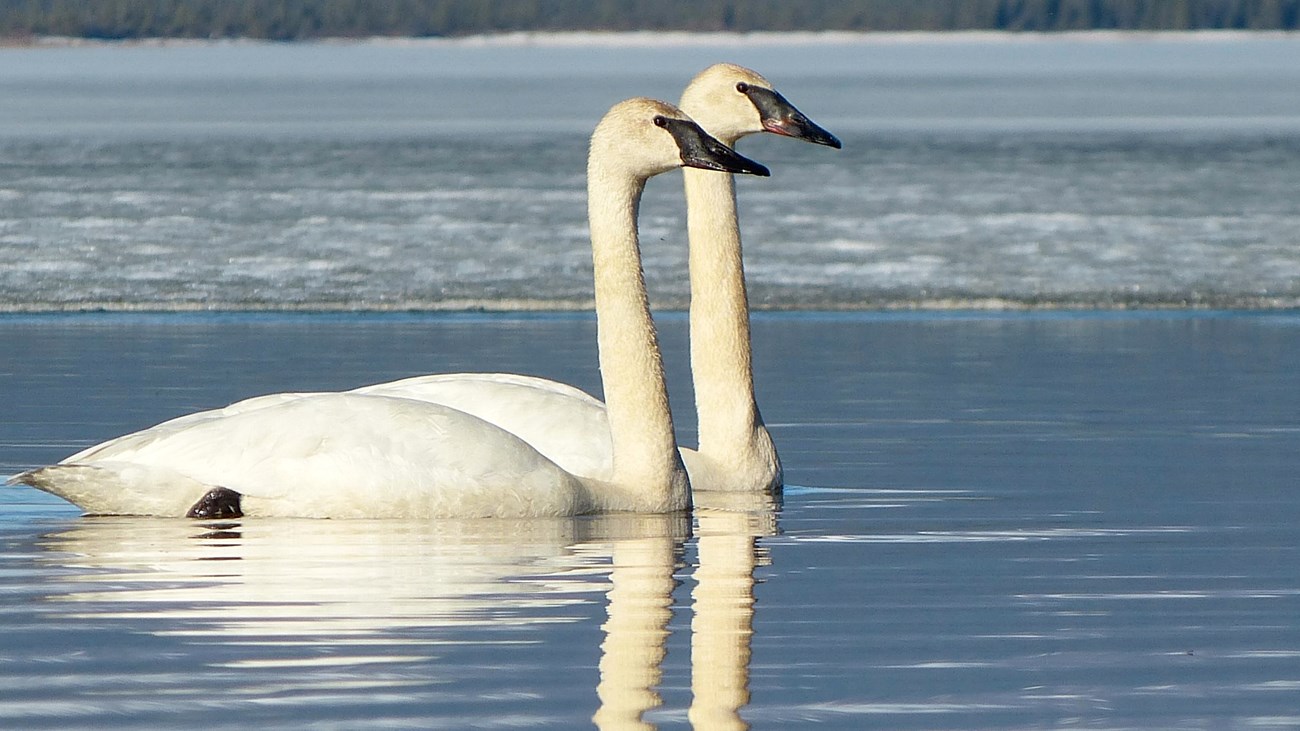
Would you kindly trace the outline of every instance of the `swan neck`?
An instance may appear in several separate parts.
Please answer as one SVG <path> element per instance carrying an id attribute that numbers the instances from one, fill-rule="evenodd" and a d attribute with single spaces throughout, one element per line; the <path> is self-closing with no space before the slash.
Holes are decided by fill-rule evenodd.
<path id="1" fill-rule="evenodd" d="M 685 473 L 678 454 L 656 332 L 652 320 L 641 262 L 637 232 L 637 214 L 646 179 L 612 173 L 604 168 L 595 153 L 589 165 L 589 214 L 593 254 L 594 284 L 600 368 L 613 448 L 613 485 L 630 489 L 638 503 L 627 509 L 666 511 L 686 508 L 688 501 Z"/>
<path id="2" fill-rule="evenodd" d="M 685 170 L 685 186 L 688 209 L 689 263 L 691 290 L 690 315 L 690 347 L 698 420 L 700 452 L 711 454 L 735 454 L 737 449 L 747 449 L 761 425 L 754 394 L 749 314 L 733 176 L 705 171 Z"/>

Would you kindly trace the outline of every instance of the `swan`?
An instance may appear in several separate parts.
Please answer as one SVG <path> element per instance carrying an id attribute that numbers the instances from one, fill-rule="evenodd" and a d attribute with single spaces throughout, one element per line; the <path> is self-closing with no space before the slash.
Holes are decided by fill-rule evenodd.
<path id="1" fill-rule="evenodd" d="M 684 166 L 768 176 L 767 169 L 715 141 L 674 105 L 638 97 L 613 106 L 591 135 L 588 163 L 588 210 L 593 257 L 599 357 L 614 465 L 607 478 L 598 479 L 572 474 L 505 429 L 447 405 L 389 395 L 353 393 L 276 394 L 181 418 L 86 449 L 55 465 L 25 472 L 9 480 L 51 492 L 91 513 L 203 517 L 265 516 L 333 518 L 530 517 L 612 512 L 666 513 L 685 509 L 691 504 L 688 480 L 677 449 L 657 341 L 644 284 L 637 232 L 638 207 L 647 178 Z"/>
<path id="2" fill-rule="evenodd" d="M 761 419 L 754 394 L 748 308 L 733 177 L 686 169 L 684 173 L 687 199 L 691 293 L 690 318 L 691 363 L 698 418 L 699 451 L 682 448 L 682 456 L 694 490 L 773 491 L 782 487 L 782 471 L 775 447 Z M 602 477 L 611 473 L 613 451 L 603 403 L 583 391 L 545 379 L 511 374 L 473 374 L 456 373 L 420 376 L 363 387 L 358 392 L 440 402 L 476 415 L 511 431 L 575 474 Z M 836 148 L 842 147 L 837 137 L 810 121 L 755 70 L 722 62 L 698 73 L 684 91 L 679 106 L 713 135 L 730 146 L 746 135 L 769 132 Z"/>
<path id="3" fill-rule="evenodd" d="M 739 491 L 778 491 L 783 485 L 782 467 L 774 444 L 761 418 L 754 391 L 748 300 L 744 276 L 742 250 L 733 177 L 724 174 L 713 180 L 683 173 L 688 206 L 689 268 L 691 296 L 689 316 L 690 360 L 697 412 L 698 452 L 687 464 L 696 490 Z M 749 69 L 730 64 L 716 64 L 699 73 L 686 89 L 679 104 L 699 115 L 697 121 L 719 139 L 732 146 L 743 136 L 765 131 L 840 149 L 840 140 L 811 121 L 780 95 L 764 77 Z"/>

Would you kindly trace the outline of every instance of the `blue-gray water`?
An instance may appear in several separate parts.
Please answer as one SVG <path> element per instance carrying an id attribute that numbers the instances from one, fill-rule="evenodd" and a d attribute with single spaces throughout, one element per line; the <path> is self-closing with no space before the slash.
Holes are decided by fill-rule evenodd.
<path id="1" fill-rule="evenodd" d="M 582 728 L 633 729 L 639 713 L 652 728 L 1017 729 L 1289 729 L 1300 725 L 1300 495 L 1295 474 L 1300 445 L 1300 317 L 1293 313 L 759 314 L 754 324 L 759 395 L 791 485 L 779 510 L 744 504 L 712 506 L 685 517 L 506 522 L 192 521 L 91 518 L 30 488 L 0 488 L 0 727 L 25 729 L 182 728 Z M 55 460 L 89 443 L 175 415 L 267 391 L 340 388 L 422 372 L 502 369 L 550 375 L 598 392 L 593 320 L 587 314 L 181 314 L 0 315 L 0 475 Z M 684 443 L 694 442 L 683 317 L 661 317 L 675 413 Z"/>
<path id="2" fill-rule="evenodd" d="M 691 516 L 508 522 L 169 521 L 80 517 L 72 507 L 28 488 L 0 488 L 0 728 L 557 728 L 664 728 L 1021 729 L 1276 729 L 1300 727 L 1300 506 L 1295 475 L 1300 446 L 1300 315 L 1247 309 L 1300 300 L 1300 95 L 1295 36 L 1224 36 L 674 40 L 495 42 L 0 49 L 0 310 L 0 444 L 0 477 L 59 459 L 87 445 L 180 414 L 271 391 L 337 389 L 424 372 L 501 369 L 553 377 L 600 393 L 589 313 L 268 314 L 257 309 L 580 308 L 591 295 L 581 184 L 585 136 L 607 106 L 634 93 L 675 99 L 691 74 L 718 59 L 750 64 L 847 143 L 840 152 L 769 138 L 740 143 L 777 175 L 739 184 L 753 299 L 768 308 L 954 307 L 964 305 L 1219 305 L 1236 311 L 760 314 L 754 324 L 759 397 L 791 483 L 782 505 L 706 505 Z M 679 178 L 653 181 L 642 214 L 647 271 L 657 302 L 680 305 L 686 294 Z M 660 316 L 679 435 L 694 443 L 682 315 Z M 76 308 L 186 310 L 227 307 L 245 313 L 20 314 Z"/>
<path id="3" fill-rule="evenodd" d="M 763 37 L 749 40 L 579 37 L 418 43 L 41 47 L 0 49 L 0 309 L 583 308 L 591 301 L 583 180 L 586 135 L 611 103 L 636 94 L 675 100 L 692 74 L 719 59 L 747 64 L 767 74 L 790 99 L 845 140 L 841 152 L 766 136 L 742 141 L 740 149 L 773 167 L 773 179 L 740 181 L 740 200 L 753 302 L 771 308 L 1196 305 L 1235 308 L 1300 304 L 1300 94 L 1300 38 L 1287 35 L 1194 35 Z M 656 302 L 680 307 L 687 299 L 680 177 L 669 175 L 652 182 L 642 216 L 647 270 Z"/>

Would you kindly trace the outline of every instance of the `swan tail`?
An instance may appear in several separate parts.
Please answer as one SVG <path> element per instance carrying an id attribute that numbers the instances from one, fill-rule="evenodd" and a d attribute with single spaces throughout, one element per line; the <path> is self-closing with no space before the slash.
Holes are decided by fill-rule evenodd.
<path id="1" fill-rule="evenodd" d="M 99 463 L 95 464 L 58 464 L 24 472 L 10 478 L 8 484 L 24 484 L 54 495 L 76 505 L 89 515 L 143 515 L 169 517 L 185 517 L 214 486 L 204 484 L 173 471 L 162 468 L 130 464 Z"/>

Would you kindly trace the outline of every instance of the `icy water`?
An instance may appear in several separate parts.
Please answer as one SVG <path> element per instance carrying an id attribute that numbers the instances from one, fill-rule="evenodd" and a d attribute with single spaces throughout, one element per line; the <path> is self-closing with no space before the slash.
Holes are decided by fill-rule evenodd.
<path id="1" fill-rule="evenodd" d="M 271 391 L 341 389 L 430 371 L 503 370 L 550 376 L 599 394 L 582 181 L 585 136 L 609 104 L 636 93 L 675 99 L 691 74 L 720 59 L 752 65 L 846 143 L 842 152 L 766 137 L 740 143 L 776 175 L 739 184 L 751 292 L 760 312 L 754 324 L 759 401 L 783 457 L 789 487 L 779 504 L 703 498 L 692 515 L 511 522 L 184 521 L 93 518 L 30 488 L 0 488 L 0 729 L 387 728 L 1283 729 L 1300 727 L 1300 497 L 1296 493 L 1300 438 L 1300 297 L 1300 40 L 1290 36 L 1052 37 L 514 38 L 489 42 L 0 49 L 0 478 L 65 456 L 87 445 L 184 413 Z M 647 272 L 656 302 L 680 306 L 687 295 L 679 177 L 652 181 L 642 215 Z M 679 436 L 695 443 L 683 315 L 659 313 Z M 384 312 L 413 309 L 505 309 L 497 314 Z M 977 314 L 988 306 L 1040 306 L 1033 312 Z M 78 309 L 143 310 L 147 313 L 49 313 Z M 870 308 L 930 308 L 932 312 L 883 314 Z"/>
<path id="2" fill-rule="evenodd" d="M 610 104 L 636 94 L 675 100 L 694 72 L 723 59 L 764 71 L 796 105 L 844 139 L 842 152 L 765 136 L 743 140 L 741 150 L 772 166 L 774 178 L 739 181 L 739 193 L 754 303 L 767 308 L 1197 305 L 1232 308 L 1294 306 L 1300 302 L 1300 94 L 1300 37 L 1207 34 L 1155 36 L 943 36 L 695 38 L 531 37 L 492 41 L 283 45 L 244 44 L 0 49 L 0 309 L 584 308 L 591 299 L 583 181 L 586 136 Z M 648 274 L 656 301 L 680 307 L 687 299 L 680 177 L 673 173 L 651 183 L 642 216 Z"/>
<path id="3" fill-rule="evenodd" d="M 523 728 L 1146 729 L 1289 729 L 1300 725 L 1300 499 L 1295 473 L 1300 447 L 1300 317 L 1293 313 L 1060 313 L 1005 314 L 759 314 L 754 329 L 760 399 L 785 464 L 789 488 L 779 506 L 709 499 L 691 516 L 530 521 L 235 521 L 222 523 L 81 517 L 68 505 L 26 488 L 0 488 L 0 727 L 17 729 L 190 728 Z M 588 314 L 8 315 L 0 318 L 4 374 L 0 382 L 0 475 L 57 459 L 85 445 L 181 413 L 272 390 L 340 388 L 422 372 L 498 368 L 553 376 L 598 393 L 593 321 Z M 682 316 L 661 316 L 677 421 L 685 444 L 694 442 Z"/>

